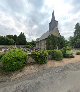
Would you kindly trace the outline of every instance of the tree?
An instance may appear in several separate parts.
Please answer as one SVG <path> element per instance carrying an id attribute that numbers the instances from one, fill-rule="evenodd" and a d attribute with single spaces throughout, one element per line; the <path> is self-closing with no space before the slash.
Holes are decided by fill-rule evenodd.
<path id="1" fill-rule="evenodd" d="M 35 47 L 36 47 L 36 42 L 32 40 L 31 42 L 27 42 L 26 47 L 27 48 L 31 49 Z"/>
<path id="2" fill-rule="evenodd" d="M 59 36 L 61 37 L 58 37 L 58 40 L 57 45 L 59 49 L 61 49 L 67 45 L 65 38 L 63 36 Z"/>
<path id="3" fill-rule="evenodd" d="M 0 36 L 0 45 L 13 45 L 14 44 L 14 40 L 9 38 L 5 36 L 3 37 L 4 36 Z"/>
<path id="4" fill-rule="evenodd" d="M 71 45 L 71 46 L 75 48 L 80 48 L 80 24 L 78 22 L 75 26 L 75 30 L 74 35 L 72 38 L 71 36 L 69 40 Z"/>
<path id="5" fill-rule="evenodd" d="M 51 35 L 47 38 L 46 42 L 46 46 L 47 50 L 50 50 L 57 49 L 57 37 L 53 35 Z"/>
<path id="6" fill-rule="evenodd" d="M 80 24 L 78 22 L 75 26 L 74 38 L 75 37 L 80 38 Z"/>
<path id="7" fill-rule="evenodd" d="M 26 38 L 24 34 L 24 33 L 21 32 L 17 39 L 17 45 L 26 45 Z"/>
<path id="8" fill-rule="evenodd" d="M 63 36 L 57 37 L 53 35 L 51 35 L 47 38 L 46 45 L 48 50 L 58 49 L 57 48 L 57 46 L 60 50 L 61 49 L 66 45 L 65 41 L 66 41 L 64 37 Z"/>

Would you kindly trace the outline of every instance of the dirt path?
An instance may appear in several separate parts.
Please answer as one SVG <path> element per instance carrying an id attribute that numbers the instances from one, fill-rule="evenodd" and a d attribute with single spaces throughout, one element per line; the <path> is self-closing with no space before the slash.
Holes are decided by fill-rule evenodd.
<path id="1" fill-rule="evenodd" d="M 63 62 L 55 62 L 49 61 L 48 64 L 41 66 L 32 65 L 27 67 L 25 67 L 24 71 L 18 73 L 16 72 L 11 76 L 6 78 L 10 78 L 10 80 L 7 80 L 0 82 L 0 92 L 80 92 L 80 64 L 79 59 L 80 61 L 80 56 L 77 56 L 73 59 L 74 58 L 70 59 L 64 59 Z"/>

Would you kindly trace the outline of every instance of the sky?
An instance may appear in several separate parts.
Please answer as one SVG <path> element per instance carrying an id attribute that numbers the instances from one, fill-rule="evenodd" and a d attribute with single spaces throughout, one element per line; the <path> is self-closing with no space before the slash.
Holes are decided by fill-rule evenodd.
<path id="1" fill-rule="evenodd" d="M 11 35 L 17 34 L 18 35 L 21 33 L 19 32 L 24 32 L 24 33 L 26 36 L 27 41 L 36 40 L 36 38 L 38 38 L 44 33 L 49 30 L 49 23 L 51 20 L 53 9 L 54 11 L 55 17 L 59 24 L 58 23 L 59 30 L 61 35 L 65 37 L 67 39 L 71 36 L 73 36 L 75 24 L 78 22 L 80 23 L 80 0 L 0 0 L 0 35 L 4 35 L 3 36 L 10 34 Z"/>

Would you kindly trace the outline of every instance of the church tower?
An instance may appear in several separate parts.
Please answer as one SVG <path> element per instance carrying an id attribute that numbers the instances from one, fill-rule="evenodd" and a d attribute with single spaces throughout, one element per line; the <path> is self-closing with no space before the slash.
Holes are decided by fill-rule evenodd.
<path id="1" fill-rule="evenodd" d="M 54 12 L 53 10 L 51 22 L 49 24 L 49 31 L 53 31 L 54 29 L 54 28 L 58 27 L 58 21 L 55 20 Z"/>

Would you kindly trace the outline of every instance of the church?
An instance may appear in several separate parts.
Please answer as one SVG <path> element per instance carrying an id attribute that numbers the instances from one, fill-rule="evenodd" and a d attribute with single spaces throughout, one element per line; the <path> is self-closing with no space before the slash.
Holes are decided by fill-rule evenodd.
<path id="1" fill-rule="evenodd" d="M 49 30 L 45 33 L 39 38 L 36 39 L 36 48 L 42 50 L 46 50 L 46 41 L 48 37 L 48 36 L 53 35 L 59 37 L 60 35 L 58 28 L 58 21 L 55 20 L 54 12 L 53 10 L 51 22 L 49 24 Z"/>

